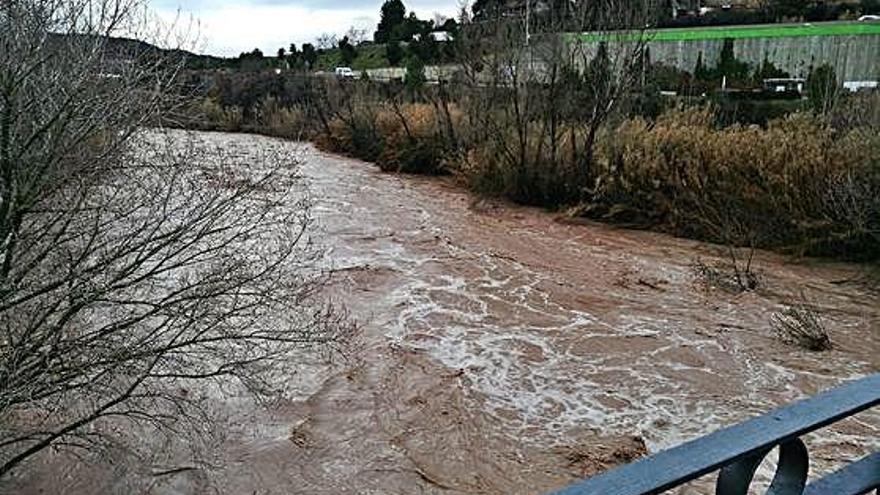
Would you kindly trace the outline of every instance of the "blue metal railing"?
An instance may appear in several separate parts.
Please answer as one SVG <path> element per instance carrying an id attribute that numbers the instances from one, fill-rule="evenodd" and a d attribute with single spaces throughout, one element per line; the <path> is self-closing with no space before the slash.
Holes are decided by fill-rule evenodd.
<path id="1" fill-rule="evenodd" d="M 554 495 L 638 495 L 659 494 L 710 473 L 720 470 L 716 486 L 716 495 L 746 495 L 755 473 L 762 460 L 776 447 L 780 447 L 780 456 L 776 473 L 767 495 L 861 495 L 880 488 L 880 452 L 876 452 L 808 485 L 809 458 L 807 448 L 799 437 L 880 404 L 880 373 L 860 379 L 855 380 L 811 398 L 795 403 L 630 464 L 622 466 L 559 491 Z"/>

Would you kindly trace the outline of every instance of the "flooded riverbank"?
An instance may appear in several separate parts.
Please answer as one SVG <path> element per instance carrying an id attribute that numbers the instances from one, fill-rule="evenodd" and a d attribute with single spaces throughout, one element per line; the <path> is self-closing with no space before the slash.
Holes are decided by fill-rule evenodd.
<path id="1" fill-rule="evenodd" d="M 537 494 L 694 437 L 880 369 L 880 300 L 855 284 L 840 283 L 858 275 L 857 265 L 801 261 L 761 252 L 755 261 L 765 283 L 757 292 L 735 295 L 706 286 L 694 278 L 693 261 L 717 256 L 713 246 L 653 233 L 618 229 L 599 224 L 571 225 L 546 212 L 477 200 L 448 179 L 388 175 L 365 163 L 318 152 L 308 145 L 284 142 L 303 159 L 302 172 L 314 197 L 315 239 L 327 249 L 326 265 L 332 272 L 330 292 L 361 326 L 346 358 L 291 378 L 291 387 L 303 390 L 289 400 L 260 408 L 232 408 L 230 433 L 216 448 L 214 464 L 157 476 L 147 493 L 361 494 L 460 493 Z M 868 412 L 807 438 L 817 471 L 826 471 L 857 454 L 880 448 L 880 413 Z M 770 326 L 770 315 L 802 292 L 821 308 L 835 349 L 814 354 L 779 342 Z M 71 469 L 65 487 L 81 487 L 68 493 L 96 493 L 115 484 L 102 467 Z M 206 134 L 211 145 L 259 146 L 270 139 L 246 135 Z M 28 493 L 59 492 L 59 482 L 42 476 L 29 482 Z"/>

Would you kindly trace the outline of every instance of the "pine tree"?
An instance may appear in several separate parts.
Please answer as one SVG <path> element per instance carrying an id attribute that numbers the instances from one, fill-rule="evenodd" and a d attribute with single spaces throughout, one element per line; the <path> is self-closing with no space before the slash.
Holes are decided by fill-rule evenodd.
<path id="1" fill-rule="evenodd" d="M 350 66 L 357 56 L 357 51 L 355 47 L 351 43 L 348 36 L 344 36 L 339 42 L 338 45 L 343 63 L 348 66 Z"/>
<path id="2" fill-rule="evenodd" d="M 697 81 L 706 81 L 711 78 L 703 60 L 703 53 L 702 51 L 698 53 L 698 56 L 694 71 L 694 76 Z"/>
<path id="3" fill-rule="evenodd" d="M 472 10 L 475 20 L 482 20 L 494 18 L 500 15 L 502 6 L 505 3 L 501 0 L 475 0 L 472 6 Z"/>
<path id="4" fill-rule="evenodd" d="M 806 81 L 806 89 L 809 100 L 815 112 L 820 113 L 827 113 L 832 109 L 840 91 L 836 73 L 833 67 L 828 64 L 824 64 L 811 70 Z"/>
<path id="5" fill-rule="evenodd" d="M 770 0 L 770 11 L 775 15 L 777 19 L 786 18 L 799 18 L 804 16 L 810 8 L 814 6 L 816 2 L 804 0 Z"/>
<path id="6" fill-rule="evenodd" d="M 415 91 L 423 87 L 426 82 L 425 68 L 423 62 L 416 56 L 411 56 L 407 63 L 404 83 L 408 89 Z"/>
<path id="7" fill-rule="evenodd" d="M 299 53 L 297 47 L 295 43 L 291 43 L 288 52 L 288 57 L 289 63 L 291 67 L 297 67 L 299 60 Z"/>
<path id="8" fill-rule="evenodd" d="M 404 56 L 404 52 L 399 42 L 397 41 L 391 41 L 386 46 L 386 57 L 392 67 L 398 66 Z"/>
<path id="9" fill-rule="evenodd" d="M 721 76 L 725 76 L 732 81 L 742 81 L 748 79 L 748 63 L 736 59 L 734 49 L 734 40 L 730 38 L 726 38 L 723 43 L 722 50 L 717 68 L 717 73 Z"/>
<path id="10" fill-rule="evenodd" d="M 790 74 L 782 70 L 775 66 L 771 60 L 765 55 L 761 65 L 757 68 L 753 77 L 755 83 L 760 84 L 766 79 L 781 78 L 789 78 Z"/>
<path id="11" fill-rule="evenodd" d="M 310 43 L 305 43 L 302 47 L 302 59 L 305 63 L 307 69 L 314 69 L 318 57 L 317 52 L 314 46 Z"/>
<path id="12" fill-rule="evenodd" d="M 406 14 L 406 8 L 401 0 L 386 0 L 381 8 L 380 21 L 374 36 L 375 43 L 387 43 L 390 41 L 394 41 L 393 36 L 395 30 L 404 23 Z"/>

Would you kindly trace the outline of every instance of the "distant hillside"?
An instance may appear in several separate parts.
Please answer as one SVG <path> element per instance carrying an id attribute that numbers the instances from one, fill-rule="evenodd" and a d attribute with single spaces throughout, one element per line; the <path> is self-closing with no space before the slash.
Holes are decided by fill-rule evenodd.
<path id="1" fill-rule="evenodd" d="M 234 63 L 234 59 L 229 59 L 208 55 L 202 55 L 179 49 L 165 49 L 141 40 L 121 37 L 107 37 L 105 48 L 110 59 L 124 60 L 153 55 L 168 57 L 174 60 L 183 60 L 187 68 L 196 69 L 206 69 L 227 67 Z M 73 39 L 82 39 L 84 35 L 68 34 L 66 35 L 55 35 L 53 42 L 61 44 Z"/>
<path id="2" fill-rule="evenodd" d="M 209 55 L 200 55 L 189 51 L 178 49 L 164 49 L 140 40 L 118 37 L 108 38 L 108 48 L 112 51 L 119 54 L 146 54 L 151 52 L 160 53 L 165 56 L 178 57 L 184 59 L 187 67 L 195 69 L 216 68 L 225 67 L 232 63 L 232 59 L 228 59 Z"/>

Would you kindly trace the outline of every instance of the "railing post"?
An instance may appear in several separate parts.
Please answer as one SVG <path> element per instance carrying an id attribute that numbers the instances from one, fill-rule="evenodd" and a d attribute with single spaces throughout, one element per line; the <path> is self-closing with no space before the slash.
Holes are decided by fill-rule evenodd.
<path id="1" fill-rule="evenodd" d="M 782 444 L 780 450 L 778 466 L 767 495 L 802 495 L 807 482 L 809 466 L 809 460 L 807 448 L 800 439 L 794 439 Z M 757 469 L 763 460 L 772 450 L 772 448 L 749 456 L 725 467 L 720 471 L 716 486 L 716 495 L 747 495 Z"/>

